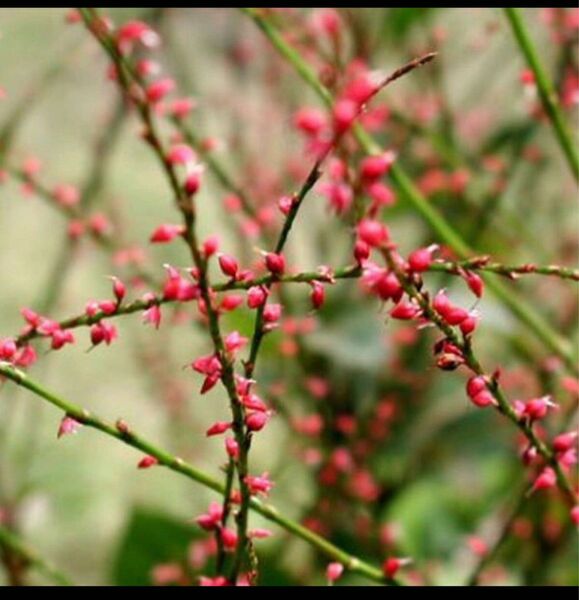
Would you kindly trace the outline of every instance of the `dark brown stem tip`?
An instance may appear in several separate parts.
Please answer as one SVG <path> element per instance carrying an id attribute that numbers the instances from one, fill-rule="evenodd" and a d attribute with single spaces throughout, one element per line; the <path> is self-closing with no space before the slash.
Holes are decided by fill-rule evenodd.
<path id="1" fill-rule="evenodd" d="M 428 63 L 436 57 L 438 53 L 436 52 L 430 52 L 413 60 L 396 70 L 383 80 L 377 89 L 382 89 L 388 85 L 411 71 Z"/>

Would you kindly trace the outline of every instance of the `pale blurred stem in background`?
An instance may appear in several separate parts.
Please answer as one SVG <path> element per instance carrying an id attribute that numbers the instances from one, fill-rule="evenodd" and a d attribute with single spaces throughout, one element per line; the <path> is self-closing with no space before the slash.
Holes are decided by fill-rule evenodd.
<path id="1" fill-rule="evenodd" d="M 9 574 L 15 576 L 17 571 L 22 571 L 33 568 L 43 575 L 54 584 L 61 586 L 68 586 L 73 585 L 70 579 L 64 574 L 53 566 L 25 543 L 12 531 L 0 524 L 0 542 L 4 549 L 4 553 L 0 550 Z M 13 578 L 10 583 L 13 585 L 22 585 L 22 580 Z M 14 569 L 8 565 L 8 561 L 14 564 Z M 10 551 L 10 556 L 5 552 L 8 548 Z"/>
<path id="2" fill-rule="evenodd" d="M 561 108 L 556 91 L 547 71 L 543 65 L 518 9 L 514 8 L 503 8 L 518 45 L 530 69 L 532 70 L 543 107 L 552 125 L 555 135 L 576 181 L 579 182 L 579 156 L 576 145 L 570 132 Z"/>
<path id="3" fill-rule="evenodd" d="M 562 359 L 569 371 L 575 375 L 579 375 L 579 366 L 576 359 L 576 353 L 570 342 L 553 329 L 543 317 L 519 295 L 507 288 L 495 278 L 488 277 L 487 286 L 510 310 L 512 314 L 532 331 L 547 348 Z M 391 177 L 401 194 L 430 226 L 437 235 L 440 241 L 450 246 L 460 258 L 467 259 L 474 252 L 455 229 L 421 193 L 408 176 L 401 165 L 394 163 L 391 172 Z M 333 103 L 332 95 L 319 80 L 316 74 L 298 52 L 285 41 L 276 28 L 262 14 L 261 9 L 241 8 L 243 12 L 254 21 L 278 51 L 295 69 L 302 78 L 316 93 L 327 107 L 331 107 Z M 358 123 L 354 128 L 355 136 L 364 152 L 371 154 L 377 154 L 384 151 Z"/>
<path id="4" fill-rule="evenodd" d="M 60 56 L 55 60 L 31 83 L 6 119 L 0 131 L 0 168 L 4 168 L 7 158 L 15 143 L 19 131 L 36 106 L 62 74 L 79 57 L 79 53 L 71 54 L 69 48 L 64 56 Z M 13 517 L 22 499 L 22 492 L 16 492 L 14 500 L 9 500 L 10 493 L 5 487 L 6 483 L 3 479 L 0 483 L 0 495 L 8 513 L 9 527 L 7 524 L 0 533 L 0 548 L 3 548 L 3 560 L 8 574 L 14 585 L 24 585 L 29 561 L 23 560 L 17 549 L 25 547 L 19 546 L 17 534 L 18 525 Z M 54 269 L 50 271 L 49 281 L 41 287 L 41 299 L 37 304 L 42 310 L 50 311 L 55 306 L 61 290 L 61 283 L 66 273 L 70 260 L 69 253 L 71 249 L 67 238 L 58 253 Z M 7 449 L 8 435 L 18 405 L 16 401 L 17 391 L 11 397 L 3 418 L 1 436 L 2 445 Z M 27 431 L 28 443 L 24 457 L 25 461 L 18 473 L 22 479 L 32 457 L 36 438 L 33 431 Z M 26 422 L 29 430 L 37 427 L 39 420 L 33 419 Z M 75 40 L 74 47 L 78 46 Z"/>
<path id="5" fill-rule="evenodd" d="M 0 375 L 25 388 L 56 407 L 83 425 L 93 428 L 157 459 L 160 466 L 164 466 L 220 494 L 225 493 L 223 484 L 179 458 L 160 448 L 124 425 L 120 428 L 105 421 L 93 413 L 58 396 L 32 379 L 28 375 L 9 364 L 0 362 Z M 386 581 L 381 570 L 356 557 L 349 554 L 310 530 L 282 514 L 274 507 L 252 497 L 250 501 L 250 508 L 306 542 L 331 559 L 341 562 L 346 568 L 367 578 L 382 583 L 387 582 L 395 586 L 394 580 Z"/>
<path id="6" fill-rule="evenodd" d="M 17 134 L 23 123 L 39 102 L 63 73 L 79 58 L 79 52 L 71 53 L 72 49 L 78 46 L 76 39 L 65 52 L 64 56 L 60 56 L 53 62 L 30 84 L 20 98 L 0 129 L 0 167 L 4 166 L 5 159 L 14 144 Z"/>
<path id="7" fill-rule="evenodd" d="M 402 287 L 409 297 L 415 300 L 423 311 L 423 315 L 441 331 L 449 341 L 462 351 L 465 361 L 465 365 L 473 374 L 487 377 L 472 347 L 471 340 L 465 337 L 460 338 L 453 328 L 448 325 L 438 314 L 432 306 L 428 295 L 418 289 L 410 277 L 406 275 L 397 262 L 391 248 L 385 247 L 382 253 L 388 266 L 396 275 Z M 518 428 L 528 441 L 554 470 L 557 477 L 557 484 L 563 495 L 573 507 L 577 502 L 577 495 L 552 450 L 539 438 L 532 425 L 520 419 L 495 378 L 489 378 L 488 388 L 497 402 L 496 410 L 505 416 Z"/>

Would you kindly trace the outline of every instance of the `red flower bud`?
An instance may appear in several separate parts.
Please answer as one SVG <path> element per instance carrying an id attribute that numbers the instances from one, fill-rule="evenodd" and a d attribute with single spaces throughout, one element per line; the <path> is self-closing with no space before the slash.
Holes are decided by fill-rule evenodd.
<path id="1" fill-rule="evenodd" d="M 371 247 L 379 247 L 389 240 L 389 232 L 387 227 L 383 224 L 377 221 L 368 219 L 364 219 L 358 224 L 357 231 L 358 238 L 367 244 Z"/>
<path id="2" fill-rule="evenodd" d="M 265 265 L 268 270 L 274 275 L 282 275 L 285 270 L 285 259 L 282 254 L 270 253 L 266 253 L 264 256 Z"/>
<path id="3" fill-rule="evenodd" d="M 117 301 L 117 304 L 120 304 L 124 298 L 126 294 L 126 286 L 118 277 L 112 276 L 111 277 L 113 284 L 113 293 Z"/>
<path id="4" fill-rule="evenodd" d="M 319 309 L 323 305 L 325 298 L 325 289 L 322 283 L 318 281 L 314 281 L 311 283 L 312 287 L 312 291 L 310 295 L 311 302 L 314 309 Z"/>
<path id="5" fill-rule="evenodd" d="M 333 583 L 340 578 L 344 570 L 344 566 L 340 563 L 336 562 L 332 562 L 327 565 L 326 572 L 326 577 L 328 581 Z"/>
<path id="6" fill-rule="evenodd" d="M 248 290 L 247 297 L 247 304 L 249 308 L 254 309 L 259 307 L 263 305 L 267 299 L 268 293 L 267 288 L 261 286 L 253 286 Z"/>
<path id="7" fill-rule="evenodd" d="M 317 108 L 304 107 L 297 111 L 293 118 L 293 120 L 295 127 L 310 136 L 317 136 L 323 130 L 326 125 L 326 116 L 323 111 Z"/>
<path id="8" fill-rule="evenodd" d="M 239 456 L 239 446 L 235 439 L 229 437 L 225 439 L 225 446 L 228 456 L 234 460 L 237 460 Z"/>
<path id="9" fill-rule="evenodd" d="M 138 463 L 136 468 L 143 469 L 149 468 L 158 464 L 158 459 L 153 456 L 148 455 L 148 456 L 143 457 Z"/>
<path id="10" fill-rule="evenodd" d="M 150 243 L 167 243 L 172 241 L 176 237 L 184 234 L 185 230 L 184 226 L 180 225 L 166 224 L 162 224 L 154 230 L 150 237 Z"/>
<path id="11" fill-rule="evenodd" d="M 359 113 L 359 107 L 357 103 L 351 100 L 343 99 L 336 102 L 333 108 L 333 118 L 334 128 L 337 134 L 343 134 L 349 129 Z"/>
<path id="12" fill-rule="evenodd" d="M 358 264 L 362 263 L 369 258 L 370 253 L 370 249 L 369 245 L 365 242 L 361 240 L 357 240 L 354 247 L 354 256 Z"/>
<path id="13" fill-rule="evenodd" d="M 157 103 L 174 90 L 176 86 L 174 80 L 170 78 L 164 78 L 150 83 L 146 90 L 146 94 L 148 101 L 152 104 Z"/>
<path id="14" fill-rule="evenodd" d="M 206 436 L 209 437 L 222 434 L 231 428 L 232 424 L 230 422 L 226 422 L 218 421 L 211 426 L 206 432 Z"/>
<path id="15" fill-rule="evenodd" d="M 535 480 L 533 484 L 532 489 L 534 491 L 552 488 L 556 485 L 557 477 L 555 471 L 550 467 L 545 467 L 543 470 Z"/>
<path id="16" fill-rule="evenodd" d="M 557 452 L 565 452 L 573 447 L 576 443 L 578 435 L 578 431 L 570 431 L 572 432 L 563 433 L 555 437 L 553 441 L 553 449 Z"/>
<path id="17" fill-rule="evenodd" d="M 384 154 L 365 157 L 361 162 L 360 167 L 360 172 L 363 179 L 372 180 L 378 179 L 386 174 L 387 174 L 395 159 L 395 154 L 392 152 L 385 152 Z"/>
<path id="18" fill-rule="evenodd" d="M 220 254 L 218 257 L 219 265 L 223 273 L 231 278 L 235 278 L 237 274 L 239 267 L 237 260 L 233 257 L 229 255 L 224 254 Z"/>
<path id="19" fill-rule="evenodd" d="M 249 431 L 257 432 L 263 429 L 269 419 L 268 414 L 263 412 L 254 412 L 246 416 L 245 421 L 247 427 Z"/>
<path id="20" fill-rule="evenodd" d="M 411 253 L 408 258 L 408 265 L 411 271 L 418 272 L 423 272 L 428 270 L 433 261 L 433 253 L 439 247 L 435 245 L 427 248 L 419 248 Z"/>

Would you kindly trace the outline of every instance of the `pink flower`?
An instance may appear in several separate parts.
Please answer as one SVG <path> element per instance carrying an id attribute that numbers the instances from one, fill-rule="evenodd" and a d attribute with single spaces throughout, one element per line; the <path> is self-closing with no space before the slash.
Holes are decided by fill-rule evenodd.
<path id="1" fill-rule="evenodd" d="M 379 247 L 389 240 L 389 232 L 387 227 L 383 224 L 377 221 L 368 219 L 364 219 L 358 224 L 357 231 L 358 238 L 367 244 L 371 247 Z"/>
<path id="2" fill-rule="evenodd" d="M 412 560 L 408 558 L 390 557 L 385 560 L 382 566 L 383 571 L 385 576 L 389 579 L 393 579 L 401 567 L 408 565 Z"/>
<path id="3" fill-rule="evenodd" d="M 153 293 L 148 293 L 143 296 L 142 300 L 150 304 L 149 308 L 145 309 L 142 316 L 143 323 L 152 324 L 157 330 L 161 324 L 162 315 L 160 307 L 157 303 L 156 305 L 157 300 Z"/>
<path id="4" fill-rule="evenodd" d="M 118 305 L 120 305 L 126 294 L 126 286 L 119 278 L 115 276 L 111 276 L 113 293 L 116 299 Z"/>
<path id="5" fill-rule="evenodd" d="M 327 565 L 326 572 L 326 577 L 328 581 L 333 583 L 339 579 L 342 575 L 344 570 L 344 566 L 338 562 L 332 562 Z"/>
<path id="6" fill-rule="evenodd" d="M 550 467 L 545 467 L 543 470 L 535 480 L 532 487 L 532 491 L 542 490 L 551 488 L 555 486 L 557 481 L 557 477 L 555 471 Z"/>
<path id="7" fill-rule="evenodd" d="M 203 165 L 198 164 L 196 165 L 190 165 L 188 174 L 185 181 L 184 188 L 186 193 L 191 196 L 195 195 L 199 190 L 201 186 L 204 169 Z"/>
<path id="8" fill-rule="evenodd" d="M 281 317 L 282 312 L 282 308 L 281 304 L 274 303 L 270 303 L 265 306 L 263 313 L 263 318 L 266 323 L 271 324 L 277 322 Z"/>
<path id="9" fill-rule="evenodd" d="M 153 456 L 149 455 L 147 455 L 140 460 L 137 465 L 138 470 L 139 469 L 146 469 L 159 464 L 159 462 L 157 458 Z"/>
<path id="10" fill-rule="evenodd" d="M 75 339 L 71 331 L 59 329 L 55 329 L 50 335 L 52 340 L 51 345 L 52 350 L 58 350 L 67 344 L 71 344 L 74 343 Z"/>
<path id="11" fill-rule="evenodd" d="M 168 109 L 170 114 L 175 118 L 179 119 L 183 119 L 190 114 L 190 113 L 197 105 L 195 101 L 191 98 L 180 98 L 172 101 L 169 105 Z"/>
<path id="12" fill-rule="evenodd" d="M 59 184 L 54 188 L 53 195 L 57 203 L 64 207 L 69 208 L 77 205 L 80 200 L 80 193 L 77 187 L 69 184 Z"/>
<path id="13" fill-rule="evenodd" d="M 336 101 L 332 111 L 334 128 L 337 134 L 339 135 L 344 133 L 351 127 L 359 112 L 359 107 L 358 102 L 345 98 Z"/>
<path id="14" fill-rule="evenodd" d="M 329 206 L 336 214 L 341 215 L 347 212 L 351 207 L 353 200 L 353 192 L 350 186 L 341 182 L 323 182 L 318 187 L 319 192 L 328 199 Z"/>
<path id="15" fill-rule="evenodd" d="M 146 95 L 148 100 L 151 104 L 155 104 L 159 102 L 174 90 L 176 87 L 174 80 L 170 78 L 163 78 L 149 84 L 146 90 Z"/>
<path id="16" fill-rule="evenodd" d="M 293 117 L 293 121 L 296 128 L 308 135 L 313 136 L 319 135 L 326 126 L 327 122 L 326 115 L 321 109 L 308 107 L 304 107 L 297 111 Z"/>
<path id="17" fill-rule="evenodd" d="M 264 539 L 268 538 L 272 536 L 272 532 L 270 530 L 262 528 L 254 528 L 256 529 L 249 530 L 248 533 L 248 537 L 252 539 Z"/>
<path id="18" fill-rule="evenodd" d="M 366 157 L 361 161 L 360 168 L 361 177 L 367 180 L 376 180 L 388 173 L 396 157 L 395 152 L 389 151 L 382 154 Z"/>
<path id="19" fill-rule="evenodd" d="M 232 424 L 229 422 L 218 421 L 211 426 L 206 432 L 206 436 L 209 437 L 217 435 L 220 435 L 224 433 L 232 427 Z"/>
<path id="20" fill-rule="evenodd" d="M 118 336 L 117 330 L 115 326 L 104 321 L 100 321 L 92 326 L 90 330 L 90 335 L 93 346 L 97 346 L 104 341 L 109 346 Z"/>
<path id="21" fill-rule="evenodd" d="M 313 309 L 319 309 L 323 304 L 325 300 L 325 289 L 322 283 L 318 281 L 311 282 L 312 290 L 310 295 L 310 299 L 312 303 Z"/>
<path id="22" fill-rule="evenodd" d="M 203 576 L 199 576 L 199 585 L 203 587 L 224 587 L 229 586 L 229 581 L 223 576 L 209 577 Z"/>
<path id="23" fill-rule="evenodd" d="M 233 353 L 244 347 L 248 343 L 248 338 L 241 336 L 238 331 L 233 331 L 226 336 L 224 340 L 224 345 L 227 352 Z"/>
<path id="24" fill-rule="evenodd" d="M 218 260 L 220 268 L 224 275 L 234 279 L 238 273 L 239 267 L 237 260 L 233 257 L 229 255 L 225 254 L 218 254 Z"/>
<path id="25" fill-rule="evenodd" d="M 229 294 L 224 296 L 219 307 L 221 311 L 230 312 L 236 309 L 243 304 L 244 299 L 242 295 L 236 294 Z"/>
<path id="26" fill-rule="evenodd" d="M 234 551 L 237 545 L 238 537 L 235 531 L 228 528 L 222 528 L 220 532 L 221 541 L 223 545 L 224 550 L 228 552 Z"/>
<path id="27" fill-rule="evenodd" d="M 15 340 L 11 338 L 7 338 L 0 340 L 0 360 L 7 361 L 11 361 L 15 355 L 17 351 L 17 346 Z"/>
<path id="28" fill-rule="evenodd" d="M 285 270 L 285 259 L 283 255 L 270 252 L 271 253 L 264 253 L 264 260 L 266 268 L 274 275 L 279 276 L 283 274 Z"/>
<path id="29" fill-rule="evenodd" d="M 393 318 L 403 320 L 410 320 L 415 318 L 421 314 L 422 310 L 417 304 L 412 301 L 406 300 L 402 300 L 392 308 L 389 314 Z"/>
<path id="30" fill-rule="evenodd" d="M 411 253 L 408 258 L 408 266 L 411 271 L 420 273 L 428 270 L 433 262 L 433 253 L 438 249 L 438 245 L 433 245 L 426 248 L 419 248 Z"/>
<path id="31" fill-rule="evenodd" d="M 150 243 L 167 243 L 171 241 L 178 236 L 185 234 L 185 229 L 183 225 L 163 224 L 156 228 L 153 232 L 150 237 Z"/>
<path id="32" fill-rule="evenodd" d="M 269 420 L 269 416 L 267 412 L 263 412 L 259 411 L 248 414 L 245 418 L 245 423 L 249 431 L 256 432 L 262 430 L 265 426 Z"/>
<path id="33" fill-rule="evenodd" d="M 121 53 L 125 54 L 131 51 L 135 43 L 137 42 L 148 48 L 157 47 L 160 43 L 160 38 L 158 34 L 152 30 L 148 24 L 142 21 L 134 20 L 128 22 L 121 26 L 116 34 L 117 45 Z"/>
<path id="34" fill-rule="evenodd" d="M 234 438 L 228 437 L 225 440 L 225 448 L 228 456 L 234 460 L 237 460 L 239 457 L 239 445 Z"/>
<path id="35" fill-rule="evenodd" d="M 210 235 L 203 243 L 202 248 L 203 254 L 206 259 L 212 256 L 218 251 L 220 242 L 219 241 L 219 237 L 216 235 Z"/>
<path id="36" fill-rule="evenodd" d="M 207 513 L 201 515 L 195 519 L 196 523 L 205 530 L 210 531 L 216 529 L 220 524 L 222 517 L 223 512 L 222 505 L 216 501 L 210 503 Z"/>
<path id="37" fill-rule="evenodd" d="M 264 473 L 260 476 L 249 476 L 249 475 L 245 478 L 245 482 L 249 489 L 252 495 L 261 494 L 267 497 L 267 495 L 274 485 L 273 482 L 270 481 L 267 473 Z"/>
<path id="38" fill-rule="evenodd" d="M 259 286 L 253 286 L 248 290 L 247 297 L 247 304 L 249 308 L 254 309 L 259 307 L 263 305 L 267 299 L 268 295 L 268 289 L 261 285 Z"/>
<path id="39" fill-rule="evenodd" d="M 78 429 L 80 428 L 81 424 L 73 418 L 67 415 L 61 420 L 57 434 L 57 439 L 64 435 L 73 434 L 77 433 Z"/>

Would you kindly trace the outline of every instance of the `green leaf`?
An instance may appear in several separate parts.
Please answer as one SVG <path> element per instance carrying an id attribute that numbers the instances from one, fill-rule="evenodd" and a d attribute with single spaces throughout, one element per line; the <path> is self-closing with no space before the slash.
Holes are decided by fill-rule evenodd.
<path id="1" fill-rule="evenodd" d="M 419 23 L 424 23 L 430 19 L 435 10 L 434 8 L 391 8 L 386 14 L 384 24 L 384 32 L 385 36 L 398 40 L 402 39 L 412 27 Z"/>
<path id="2" fill-rule="evenodd" d="M 186 559 L 188 547 L 192 540 L 200 536 L 197 529 L 167 515 L 144 508 L 135 508 L 119 547 L 113 567 L 111 580 L 115 586 L 151 585 L 151 571 L 154 566 L 160 563 L 175 562 L 181 563 Z"/>

